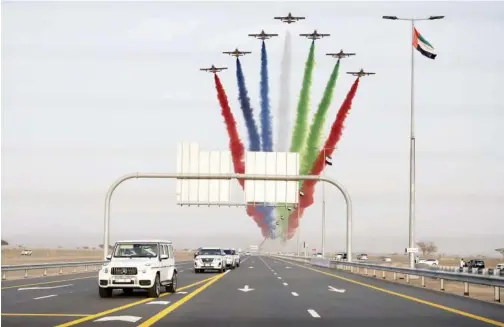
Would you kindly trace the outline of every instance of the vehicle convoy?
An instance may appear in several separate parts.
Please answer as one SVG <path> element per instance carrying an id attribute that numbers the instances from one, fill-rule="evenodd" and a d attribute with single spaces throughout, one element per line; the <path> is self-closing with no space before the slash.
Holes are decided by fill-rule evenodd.
<path id="1" fill-rule="evenodd" d="M 208 270 L 216 270 L 222 273 L 226 271 L 226 260 L 227 256 L 221 248 L 217 247 L 203 247 L 199 249 L 198 254 L 194 259 L 194 269 L 195 273 L 199 273 Z"/>
<path id="2" fill-rule="evenodd" d="M 99 292 L 100 297 L 105 298 L 111 297 L 114 289 L 122 289 L 125 294 L 131 294 L 134 289 L 140 289 L 147 290 L 148 296 L 156 298 L 160 296 L 162 286 L 166 287 L 166 292 L 175 293 L 177 286 L 177 270 L 175 266 L 175 259 L 172 241 L 154 240 L 134 240 L 132 241 L 120 241 L 116 243 L 111 254 L 107 256 L 108 263 L 103 264 L 98 276 Z"/>
<path id="3" fill-rule="evenodd" d="M 231 269 L 235 269 L 238 265 L 239 267 L 239 258 L 237 264 L 237 258 L 236 251 L 233 249 L 227 248 L 223 250 L 226 256 L 225 262 L 226 264 L 226 268 Z"/>

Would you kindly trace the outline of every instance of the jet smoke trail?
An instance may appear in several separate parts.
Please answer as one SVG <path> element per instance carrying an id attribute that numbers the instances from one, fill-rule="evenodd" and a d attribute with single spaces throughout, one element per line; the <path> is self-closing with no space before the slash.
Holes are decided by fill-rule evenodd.
<path id="1" fill-rule="evenodd" d="M 261 60 L 260 83 L 260 100 L 261 110 L 260 114 L 261 120 L 261 138 L 262 150 L 265 152 L 271 152 L 273 147 L 272 132 L 272 122 L 270 109 L 269 96 L 268 64 L 268 60 L 265 42 L 263 39 L 261 50 Z M 270 226 L 270 231 L 272 231 L 274 218 L 273 217 L 273 207 L 261 206 L 256 209 L 265 216 L 263 223 Z"/>
<path id="2" fill-rule="evenodd" d="M 310 90 L 314 65 L 314 57 L 315 43 L 313 40 L 310 49 L 309 55 L 306 62 L 305 67 L 302 86 L 300 93 L 299 100 L 297 108 L 297 112 L 294 129 L 292 133 L 291 141 L 290 152 L 300 152 L 304 140 L 306 136 L 307 128 L 307 118 L 309 107 L 310 94 Z"/>
<path id="3" fill-rule="evenodd" d="M 315 41 L 312 41 L 310 48 L 308 57 L 305 64 L 302 86 L 300 93 L 298 102 L 295 122 L 291 137 L 290 152 L 300 152 L 302 149 L 307 130 L 307 118 L 309 109 L 310 91 L 312 77 L 315 61 L 314 62 Z M 284 208 L 277 208 L 277 215 L 287 217 L 291 213 Z M 288 223 L 286 222 L 282 226 L 284 229 Z"/>
<path id="4" fill-rule="evenodd" d="M 325 151 L 320 151 L 310 171 L 310 175 L 319 175 L 325 167 L 325 155 L 331 156 L 337 144 L 341 137 L 345 120 L 351 108 L 353 99 L 354 99 L 359 84 L 360 78 L 357 78 L 353 84 L 338 112 L 336 118 L 331 127 L 329 135 L 324 145 Z M 304 209 L 310 206 L 313 202 L 314 188 L 317 181 L 308 180 L 303 182 L 302 190 L 305 196 L 300 197 L 300 207 L 299 216 L 302 216 Z M 298 215 L 297 210 L 293 210 L 292 214 L 289 217 L 289 231 L 295 230 L 298 226 Z"/>
<path id="5" fill-rule="evenodd" d="M 257 125 L 254 119 L 253 114 L 253 108 L 251 107 L 250 100 L 246 86 L 245 79 L 242 68 L 239 58 L 236 58 L 236 66 L 237 68 L 236 73 L 239 92 L 239 99 L 240 105 L 244 118 L 249 138 L 249 151 L 260 151 L 261 149 L 260 139 Z"/>
<path id="6" fill-rule="evenodd" d="M 245 173 L 244 152 L 245 152 L 243 144 L 240 139 L 236 126 L 236 122 L 229 106 L 227 96 L 220 80 L 217 74 L 214 74 L 215 87 L 217 91 L 217 95 L 221 108 L 221 113 L 224 119 L 227 131 L 229 138 L 229 147 L 231 152 L 233 165 L 235 173 L 243 174 Z M 243 189 L 244 186 L 244 180 L 238 180 Z"/>
<path id="7" fill-rule="evenodd" d="M 305 149 L 302 151 L 301 166 L 301 175 L 307 174 L 317 156 L 320 145 L 320 140 L 326 115 L 332 100 L 334 88 L 335 88 L 339 70 L 340 60 L 338 60 L 333 69 L 326 87 L 324 91 L 322 99 L 315 114 L 314 114 L 312 123 L 310 127 L 310 131 L 307 140 Z"/>
<path id="8" fill-rule="evenodd" d="M 261 54 L 260 90 L 261 118 L 261 128 L 262 150 L 266 152 L 272 152 L 272 128 L 270 108 L 269 97 L 268 65 L 267 55 L 265 42 L 263 39 L 262 43 Z"/>
<path id="9" fill-rule="evenodd" d="M 281 61 L 280 82 L 279 107 L 277 113 L 277 124 L 278 132 L 276 142 L 276 148 L 278 152 L 288 152 L 288 141 L 290 125 L 290 91 L 291 69 L 291 54 L 292 50 L 291 39 L 291 35 L 289 30 L 287 30 L 285 39 L 283 56 Z"/>
<path id="10" fill-rule="evenodd" d="M 217 92 L 217 96 L 221 107 L 221 113 L 224 119 L 229 139 L 229 146 L 231 153 L 234 170 L 235 173 L 241 174 L 245 174 L 244 152 L 245 152 L 243 144 L 240 139 L 236 126 L 236 122 L 233 114 L 229 106 L 227 96 L 220 80 L 217 74 L 214 74 L 215 87 Z M 252 206 L 247 206 L 247 214 L 253 218 L 257 225 L 261 228 L 263 235 L 267 232 L 267 226 L 264 226 L 263 221 L 263 214 L 259 212 Z M 238 181 L 243 190 L 244 187 L 244 180 L 239 179 Z"/>

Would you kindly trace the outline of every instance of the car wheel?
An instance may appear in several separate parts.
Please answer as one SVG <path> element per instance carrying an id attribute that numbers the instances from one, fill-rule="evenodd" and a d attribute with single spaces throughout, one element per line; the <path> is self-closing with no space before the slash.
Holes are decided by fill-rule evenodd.
<path id="1" fill-rule="evenodd" d="M 166 286 L 166 291 L 170 293 L 175 293 L 177 288 L 177 274 L 174 272 L 172 279 L 171 284 Z"/>
<path id="2" fill-rule="evenodd" d="M 108 288 L 105 288 L 99 287 L 99 294 L 101 298 L 110 298 L 112 295 L 112 289 Z"/>
<path id="3" fill-rule="evenodd" d="M 159 275 L 156 275 L 156 277 L 154 283 L 152 287 L 148 289 L 148 296 L 151 298 L 157 298 L 160 296 L 161 290 L 161 286 L 160 282 Z"/>

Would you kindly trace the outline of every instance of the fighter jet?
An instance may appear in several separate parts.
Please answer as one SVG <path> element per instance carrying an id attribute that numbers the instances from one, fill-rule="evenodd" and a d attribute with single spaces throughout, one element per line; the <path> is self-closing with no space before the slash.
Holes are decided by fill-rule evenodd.
<path id="1" fill-rule="evenodd" d="M 213 65 L 209 68 L 200 68 L 201 71 L 211 72 L 214 73 L 219 72 L 223 70 L 225 70 L 228 68 L 226 67 L 216 67 Z"/>
<path id="2" fill-rule="evenodd" d="M 247 55 L 245 54 L 249 54 L 252 52 L 243 51 L 239 51 L 237 47 L 234 51 L 226 52 L 222 52 L 225 54 L 229 54 L 229 55 L 237 57 Z"/>
<path id="3" fill-rule="evenodd" d="M 257 34 L 249 34 L 249 36 L 258 38 L 259 39 L 264 40 L 272 38 L 270 37 L 278 36 L 278 34 L 268 34 L 263 31 L 265 30 L 262 30 L 261 33 Z"/>
<path id="4" fill-rule="evenodd" d="M 293 15 L 289 12 L 290 13 L 286 16 L 282 17 L 283 16 L 278 17 L 274 17 L 274 19 L 281 20 L 281 21 L 286 23 L 289 24 L 296 22 L 299 20 L 303 20 L 306 18 L 304 17 L 299 17 L 291 16 Z"/>
<path id="5" fill-rule="evenodd" d="M 346 73 L 354 76 L 362 77 L 363 76 L 375 75 L 375 73 L 373 72 L 366 72 L 362 69 L 358 72 L 348 72 Z"/>
<path id="6" fill-rule="evenodd" d="M 301 36 L 308 37 L 306 38 L 314 40 L 319 39 L 323 37 L 330 36 L 330 34 L 322 34 L 317 32 L 317 30 L 314 30 L 314 32 L 309 34 L 298 34 Z"/>
<path id="7" fill-rule="evenodd" d="M 336 53 L 328 53 L 325 55 L 330 56 L 331 56 L 335 58 L 341 59 L 347 57 L 353 56 L 356 54 L 354 53 L 344 53 L 342 49 L 340 52 Z"/>

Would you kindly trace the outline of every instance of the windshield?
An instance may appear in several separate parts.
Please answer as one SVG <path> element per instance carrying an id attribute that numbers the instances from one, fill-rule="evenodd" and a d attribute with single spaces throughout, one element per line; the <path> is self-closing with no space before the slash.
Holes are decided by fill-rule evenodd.
<path id="1" fill-rule="evenodd" d="M 158 253 L 158 245 L 153 243 L 133 243 L 129 244 L 118 244 L 115 249 L 114 257 L 157 257 Z"/>
<path id="2" fill-rule="evenodd" d="M 201 249 L 198 253 L 198 255 L 221 255 L 221 250 L 219 249 Z"/>
<path id="3" fill-rule="evenodd" d="M 224 253 L 227 255 L 234 255 L 234 251 L 232 250 L 231 250 L 227 249 L 229 250 L 224 250 Z"/>

